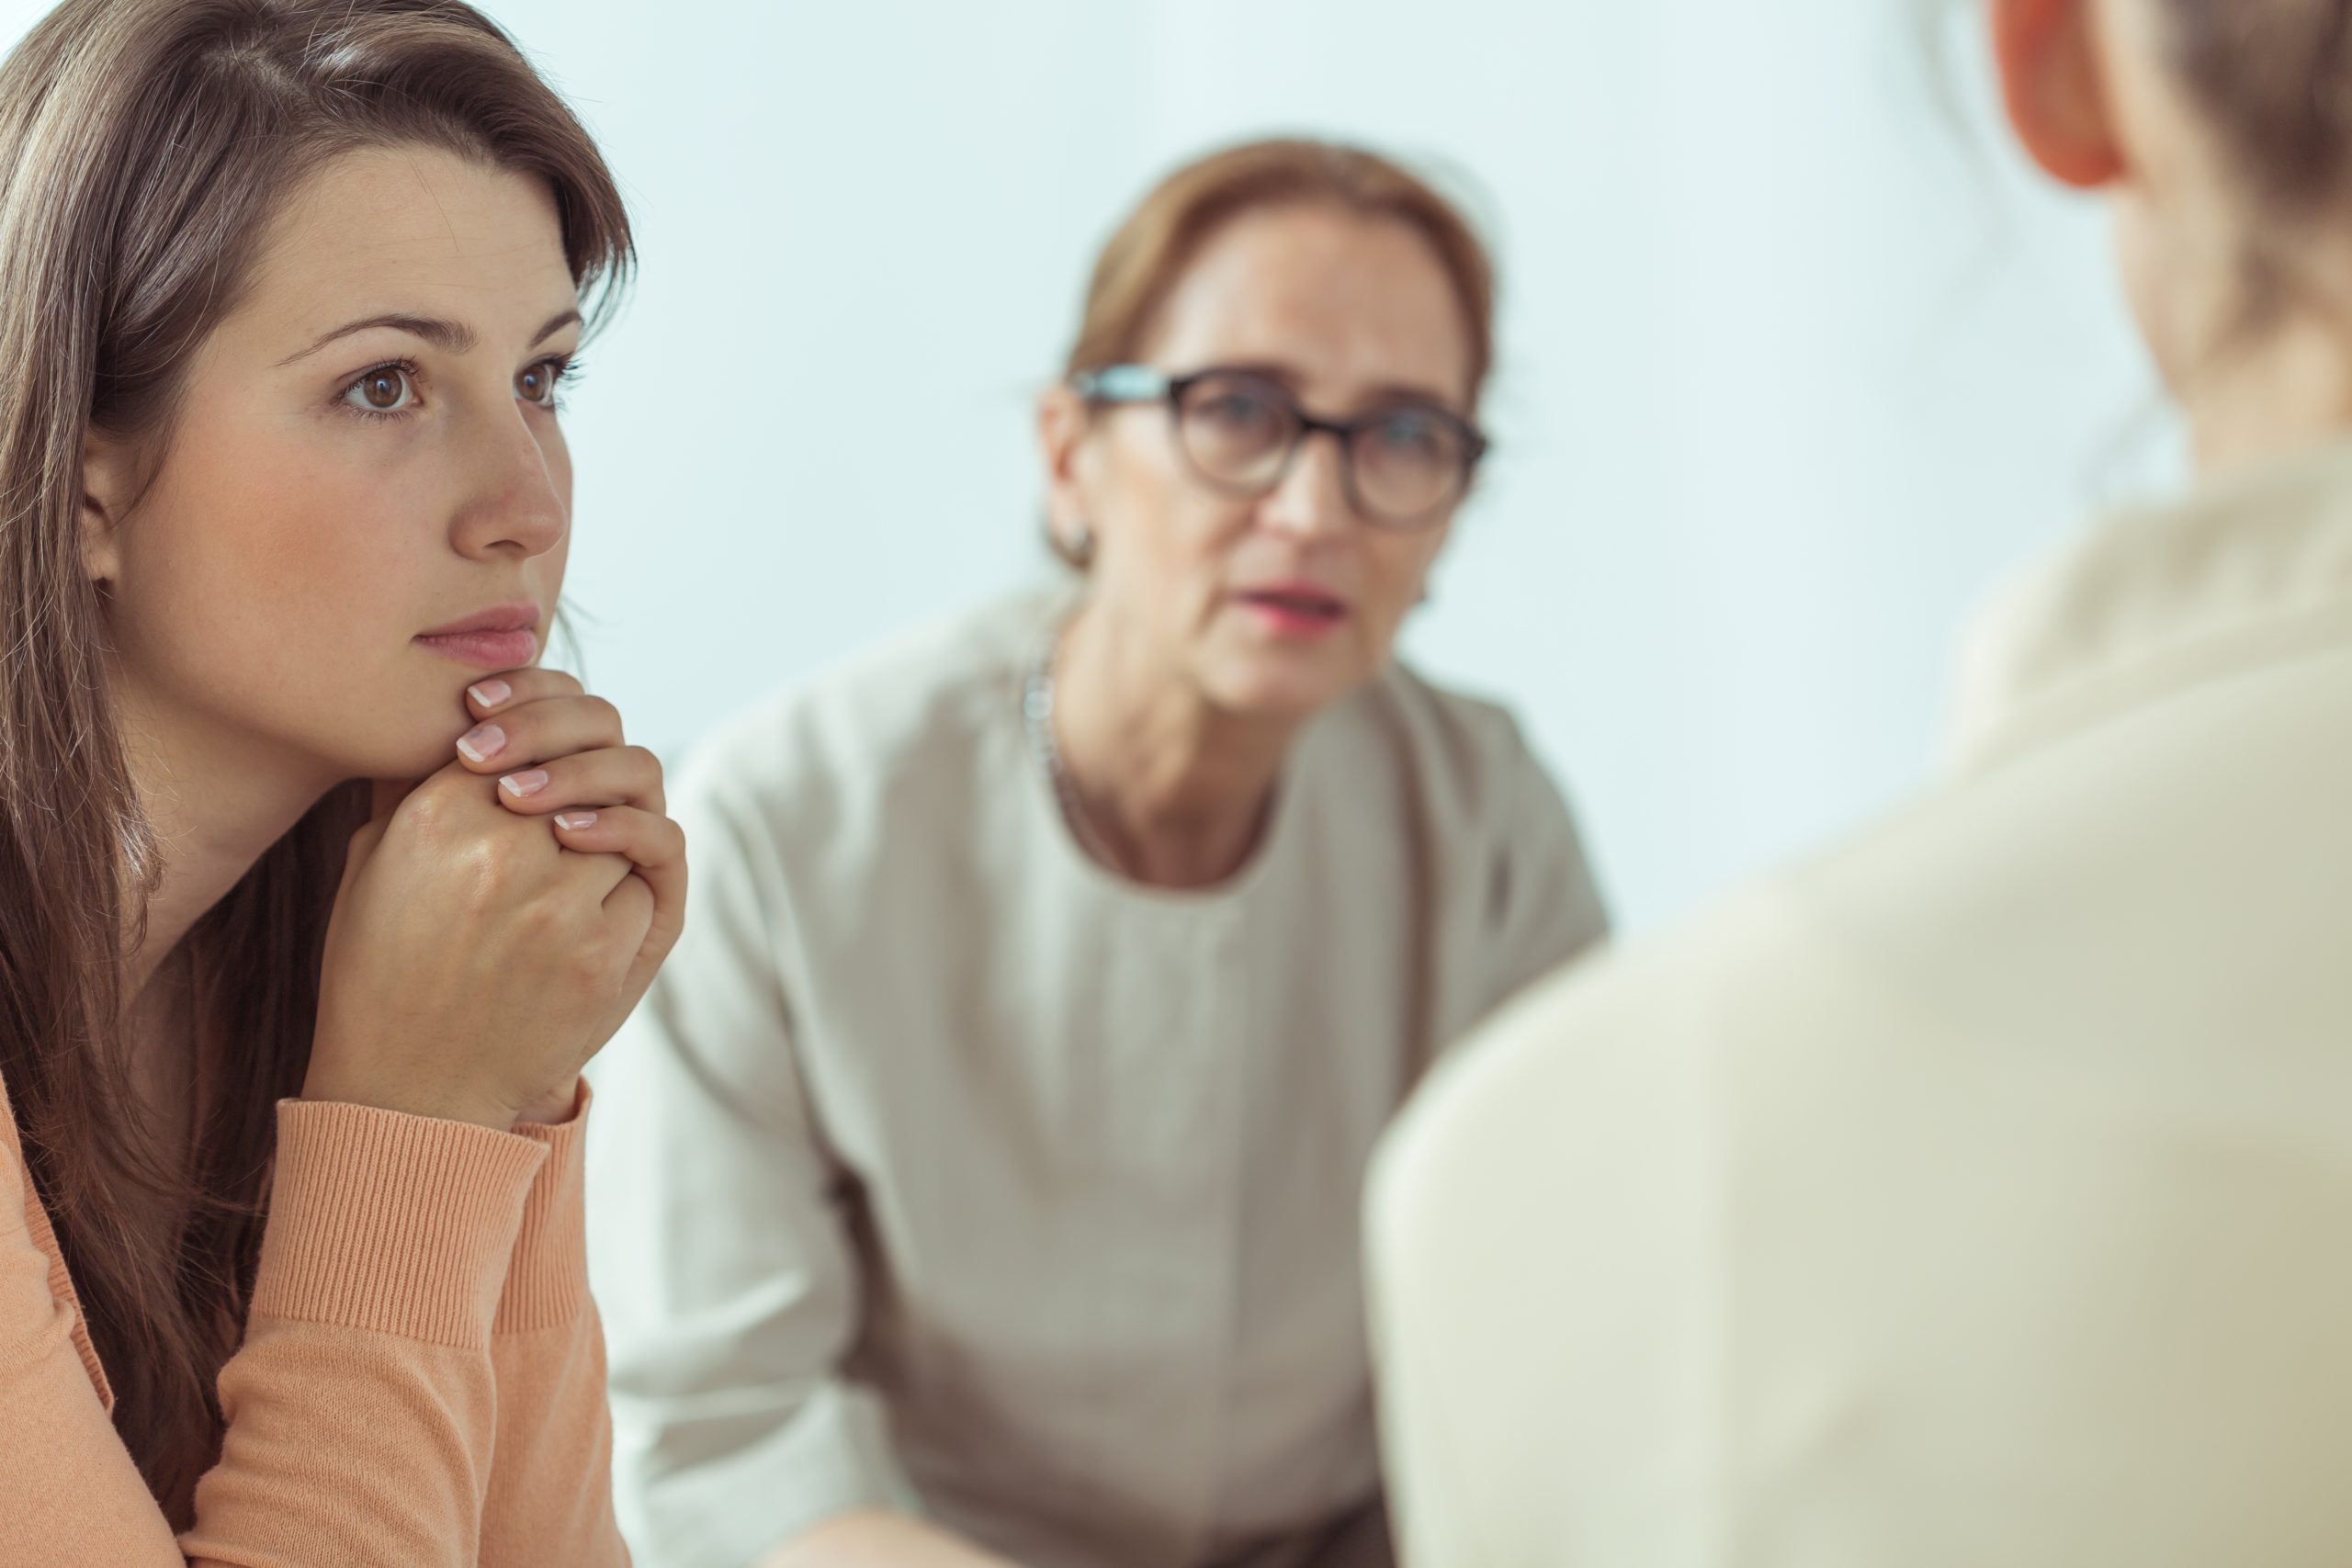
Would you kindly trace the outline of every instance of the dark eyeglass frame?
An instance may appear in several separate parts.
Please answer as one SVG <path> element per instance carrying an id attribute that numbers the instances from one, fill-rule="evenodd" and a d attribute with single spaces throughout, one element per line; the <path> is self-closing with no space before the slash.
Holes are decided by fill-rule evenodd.
<path id="1" fill-rule="evenodd" d="M 1165 404 L 1179 453 L 1197 478 L 1219 492 L 1244 499 L 1266 494 L 1283 482 L 1306 441 L 1317 433 L 1331 435 L 1340 445 L 1342 487 L 1352 508 L 1369 523 L 1393 532 L 1411 532 L 1430 528 L 1467 496 L 1491 443 L 1472 423 L 1434 403 L 1420 401 L 1393 403 L 1349 420 L 1329 420 L 1310 414 L 1289 389 L 1260 371 L 1242 367 L 1213 366 L 1175 377 L 1148 365 L 1122 364 L 1074 374 L 1068 384 L 1088 404 L 1102 406 Z M 1263 483 L 1239 483 L 1204 471 L 1186 446 L 1182 434 L 1184 398 L 1193 388 L 1216 378 L 1244 379 L 1262 388 L 1284 407 L 1296 428 L 1280 463 Z M 1403 515 L 1372 506 L 1363 494 L 1356 470 L 1356 438 L 1408 411 L 1440 421 L 1458 436 L 1463 445 L 1462 479 L 1454 493 L 1422 512 Z"/>

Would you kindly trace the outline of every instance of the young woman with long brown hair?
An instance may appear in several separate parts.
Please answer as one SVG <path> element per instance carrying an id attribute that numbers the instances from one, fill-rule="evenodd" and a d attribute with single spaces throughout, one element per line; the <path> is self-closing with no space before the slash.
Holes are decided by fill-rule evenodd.
<path id="1" fill-rule="evenodd" d="M 616 715 L 536 661 L 560 590 L 571 494 L 556 395 L 587 321 L 630 264 L 627 214 L 587 134 L 495 27 L 458 0 L 67 0 L 0 67 L 0 1562 L 83 1564 L 615 1562 L 600 1340 L 581 1264 L 579 1072 L 639 995 L 679 929 L 684 852 L 651 757 L 624 745 Z"/>

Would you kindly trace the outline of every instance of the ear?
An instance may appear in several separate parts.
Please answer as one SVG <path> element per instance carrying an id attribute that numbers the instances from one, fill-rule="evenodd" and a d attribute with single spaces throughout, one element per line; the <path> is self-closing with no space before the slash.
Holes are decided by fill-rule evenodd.
<path id="1" fill-rule="evenodd" d="M 85 574 L 94 582 L 113 582 L 121 573 L 123 562 L 121 525 L 133 495 L 132 457 L 119 443 L 93 430 L 85 434 L 78 514 L 80 544 Z"/>
<path id="2" fill-rule="evenodd" d="M 1067 387 L 1056 386 L 1039 398 L 1036 419 L 1041 465 L 1046 482 L 1047 525 L 1057 541 L 1069 547 L 1090 525 L 1090 508 L 1083 478 L 1085 443 L 1091 427 L 1091 412 L 1083 400 Z"/>
<path id="3" fill-rule="evenodd" d="M 2104 90 L 2093 0 L 1991 0 L 1993 46 L 2008 120 L 2030 155 L 2052 178 L 2079 190 L 2100 189 L 2123 177 L 2127 165 Z"/>

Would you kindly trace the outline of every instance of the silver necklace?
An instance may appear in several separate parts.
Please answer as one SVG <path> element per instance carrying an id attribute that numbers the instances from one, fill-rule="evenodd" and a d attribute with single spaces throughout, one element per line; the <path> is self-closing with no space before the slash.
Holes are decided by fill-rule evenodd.
<path id="1" fill-rule="evenodd" d="M 1120 864 L 1097 829 L 1063 757 L 1054 730 L 1053 716 L 1056 699 L 1054 671 L 1058 650 L 1059 630 L 1046 637 L 1043 647 L 1032 663 L 1023 684 L 1023 713 L 1031 747 L 1046 775 L 1062 815 L 1087 854 L 1107 869 L 1117 872 Z"/>

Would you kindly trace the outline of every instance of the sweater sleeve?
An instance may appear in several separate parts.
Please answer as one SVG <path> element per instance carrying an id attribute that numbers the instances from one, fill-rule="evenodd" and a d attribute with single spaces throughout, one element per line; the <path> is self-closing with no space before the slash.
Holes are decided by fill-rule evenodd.
<path id="1" fill-rule="evenodd" d="M 614 1517 L 611 1480 L 612 1440 L 602 1331 L 586 1280 L 582 1173 L 589 1093 L 583 1084 L 574 1116 L 561 1125 L 520 1127 L 517 1134 L 543 1145 L 548 1153 L 533 1181 L 490 1342 L 498 1407 L 496 1438 L 481 1540 L 481 1568 L 558 1562 L 582 1568 L 617 1568 L 629 1561 Z"/>
<path id="2" fill-rule="evenodd" d="M 0 1561 L 64 1564 L 66 1568 L 467 1568 L 477 1560 L 496 1427 L 491 1333 L 533 1182 L 548 1152 L 531 1138 L 347 1105 L 290 1102 L 280 1105 L 274 1192 L 244 1341 L 218 1380 L 227 1425 L 221 1459 L 197 1488 L 195 1526 L 175 1543 L 119 1439 L 71 1338 L 73 1316 L 27 1224 L 26 1174 L 11 1141 L 0 1166 Z"/>

